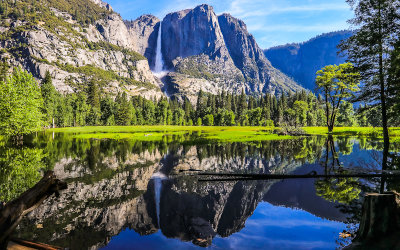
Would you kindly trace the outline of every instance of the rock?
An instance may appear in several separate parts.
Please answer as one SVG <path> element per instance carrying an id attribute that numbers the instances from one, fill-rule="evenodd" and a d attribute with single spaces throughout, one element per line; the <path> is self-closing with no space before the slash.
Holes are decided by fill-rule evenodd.
<path id="1" fill-rule="evenodd" d="M 111 6 L 107 3 L 102 1 L 103 0 L 90 0 L 101 7 L 106 9 L 110 11 L 112 11 L 113 10 Z"/>
<path id="2" fill-rule="evenodd" d="M 184 95 L 190 99 L 194 99 L 198 89 L 203 88 L 201 84 L 205 81 L 196 81 L 188 80 L 194 78 L 205 80 L 213 86 L 211 92 L 219 92 L 223 90 L 239 94 L 243 89 L 248 93 L 260 94 L 265 93 L 272 93 L 279 94 L 303 89 L 294 82 L 294 81 L 278 70 L 273 67 L 257 44 L 253 36 L 249 34 L 244 22 L 227 14 L 217 16 L 211 6 L 204 4 L 195 8 L 176 12 L 168 14 L 162 22 L 162 51 L 165 62 L 168 68 L 181 74 L 179 82 L 173 77 L 166 81 L 169 89 L 177 92 L 168 94 Z M 192 81 L 186 88 L 184 82 Z"/>
<path id="3" fill-rule="evenodd" d="M 127 26 L 130 37 L 133 41 L 133 50 L 134 50 L 148 58 L 149 64 L 153 68 L 154 64 L 153 60 L 155 57 L 157 42 L 157 38 L 160 21 L 158 18 L 152 15 L 143 15 L 133 21 L 124 21 L 126 26 Z"/>
<path id="4" fill-rule="evenodd" d="M 0 43 L 0 48 L 7 50 L 16 47 L 20 44 L 24 44 L 20 52 L 11 54 L 6 53 L 0 54 L 0 59 L 7 59 L 11 66 L 20 66 L 31 72 L 38 81 L 42 80 L 48 70 L 52 76 L 53 84 L 58 91 L 64 94 L 82 90 L 90 78 L 94 77 L 93 72 L 109 72 L 118 76 L 106 83 L 104 89 L 113 95 L 124 90 L 129 96 L 141 95 L 147 98 L 161 98 L 163 94 L 160 88 L 161 83 L 152 73 L 146 59 L 138 54 L 134 58 L 126 51 L 130 50 L 133 54 L 136 47 L 135 38 L 131 36 L 125 23 L 118 14 L 106 12 L 106 17 L 84 27 L 73 20 L 71 13 L 62 12 L 50 6 L 48 7 L 63 23 L 56 29 L 50 30 L 44 21 L 24 31 L 16 31 L 15 38 Z M 13 28 L 22 25 L 21 20 L 10 21 Z M 68 27 L 72 24 L 76 32 L 66 32 L 64 26 Z M 135 80 L 127 84 L 117 77 Z M 88 66 L 91 70 L 79 69 Z M 101 0 L 93 3 L 102 5 Z"/>

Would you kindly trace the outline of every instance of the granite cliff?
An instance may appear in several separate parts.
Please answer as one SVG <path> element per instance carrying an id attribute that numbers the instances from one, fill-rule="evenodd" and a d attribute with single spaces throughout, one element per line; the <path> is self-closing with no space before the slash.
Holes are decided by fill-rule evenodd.
<path id="1" fill-rule="evenodd" d="M 191 9 L 170 13 L 161 22 L 157 17 L 150 15 L 143 15 L 132 21 L 123 20 L 119 14 L 113 11 L 110 5 L 100 0 L 64 0 L 58 1 L 52 0 L 36 1 L 23 0 L 7 3 L 1 8 L 0 37 L 0 60 L 5 60 L 12 66 L 17 66 L 27 69 L 40 81 L 48 70 L 53 78 L 53 83 L 58 91 L 68 93 L 85 89 L 90 79 L 94 78 L 100 82 L 104 91 L 113 94 L 124 90 L 130 95 L 141 95 L 147 98 L 164 96 L 163 92 L 178 97 L 188 96 L 193 101 L 199 89 L 216 94 L 222 90 L 238 93 L 244 90 L 249 94 L 273 93 L 277 94 L 303 89 L 290 78 L 272 66 L 242 21 L 227 14 L 216 15 L 212 7 L 204 4 Z M 165 68 L 170 72 L 162 80 L 154 76 L 150 69 L 154 67 L 157 48 L 157 37 L 161 26 L 161 45 Z M 36 10 L 29 13 L 29 9 Z"/>
<path id="2" fill-rule="evenodd" d="M 294 81 L 278 70 L 273 67 L 257 44 L 253 36 L 247 32 L 247 28 L 243 21 L 235 18 L 228 14 L 216 15 L 212 7 L 204 4 L 192 9 L 185 10 L 168 14 L 162 21 L 162 51 L 165 62 L 166 68 L 172 71 L 167 78 L 168 90 L 172 94 L 183 94 L 187 96 L 194 96 L 200 88 L 208 92 L 216 93 L 222 90 L 239 93 L 243 90 L 249 94 L 255 94 L 270 93 L 279 94 L 303 89 Z"/>
<path id="3" fill-rule="evenodd" d="M 132 36 L 130 30 L 118 13 L 114 13 L 109 5 L 97 0 L 90 1 L 64 0 L 60 1 L 48 0 L 42 2 L 24 0 L 5 4 L 0 25 L 0 60 L 6 61 L 12 66 L 19 66 L 31 72 L 38 80 L 42 79 L 48 70 L 52 76 L 53 83 L 58 91 L 68 93 L 85 89 L 89 80 L 95 78 L 102 86 L 105 91 L 114 94 L 121 91 L 125 91 L 130 95 L 141 95 L 148 98 L 164 96 L 159 87 L 161 82 L 151 73 L 147 59 L 136 51 L 140 51 L 140 37 Z M 31 8 L 36 12 L 26 12 Z"/>

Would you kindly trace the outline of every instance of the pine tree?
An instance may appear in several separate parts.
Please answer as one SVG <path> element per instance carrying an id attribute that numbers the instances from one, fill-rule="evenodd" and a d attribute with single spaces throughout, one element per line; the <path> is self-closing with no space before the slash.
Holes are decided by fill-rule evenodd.
<path id="1" fill-rule="evenodd" d="M 117 103 L 117 110 L 115 120 L 116 124 L 121 126 L 125 126 L 130 125 L 131 119 L 132 119 L 131 114 L 130 106 L 129 103 L 127 99 L 127 95 L 124 91 L 123 94 L 118 96 Z"/>
<path id="2" fill-rule="evenodd" d="M 44 112 L 46 118 L 45 119 L 47 123 L 53 127 L 54 127 L 57 122 L 56 120 L 55 122 L 55 115 L 56 117 L 58 103 L 59 95 L 52 83 L 52 79 L 50 73 L 47 71 L 44 78 L 41 83 L 41 89 L 40 87 L 42 97 L 44 102 L 43 109 L 43 114 Z"/>
<path id="3" fill-rule="evenodd" d="M 88 99 L 89 104 L 94 108 L 100 110 L 100 93 L 98 83 L 93 79 L 92 79 L 89 84 Z"/>
<path id="4" fill-rule="evenodd" d="M 384 139 L 384 155 L 388 154 L 389 143 L 388 120 L 387 92 L 388 90 L 388 70 L 390 62 L 390 51 L 393 47 L 399 33 L 399 16 L 400 2 L 397 0 L 346 0 L 355 11 L 355 17 L 349 21 L 356 28 L 357 32 L 352 36 L 343 42 L 340 46 L 342 50 L 348 57 L 350 62 L 354 64 L 356 70 L 360 72 L 364 85 L 357 100 L 363 100 L 373 105 L 379 104 L 382 115 L 382 123 Z M 385 161 L 383 165 L 387 165 Z"/>

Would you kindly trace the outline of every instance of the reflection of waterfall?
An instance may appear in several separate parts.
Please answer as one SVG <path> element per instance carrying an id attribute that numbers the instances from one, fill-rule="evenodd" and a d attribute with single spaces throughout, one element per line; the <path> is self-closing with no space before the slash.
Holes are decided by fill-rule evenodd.
<path id="1" fill-rule="evenodd" d="M 167 177 L 163 174 L 159 172 L 156 173 L 152 175 L 154 176 L 150 177 L 154 180 L 154 187 L 155 199 L 157 218 L 157 222 L 159 228 L 160 226 L 160 203 L 162 187 L 162 180 L 167 179 Z"/>
<path id="2" fill-rule="evenodd" d="M 159 29 L 158 31 L 157 44 L 155 61 L 155 65 L 153 71 L 156 76 L 161 79 L 163 77 L 168 73 L 167 71 L 163 71 L 164 69 L 164 62 L 162 52 L 162 44 L 161 40 L 162 36 L 162 21 L 160 21 Z"/>

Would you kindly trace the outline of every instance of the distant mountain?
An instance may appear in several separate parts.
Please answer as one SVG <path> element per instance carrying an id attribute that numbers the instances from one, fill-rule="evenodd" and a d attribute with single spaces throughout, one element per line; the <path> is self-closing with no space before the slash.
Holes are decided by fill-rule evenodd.
<path id="1" fill-rule="evenodd" d="M 264 53 L 273 66 L 294 79 L 298 83 L 305 88 L 312 90 L 315 88 L 315 75 L 318 70 L 327 65 L 344 63 L 346 58 L 337 55 L 338 51 L 337 45 L 343 40 L 346 39 L 352 35 L 352 31 L 340 31 L 323 34 L 302 43 L 294 43 L 270 48 L 265 50 Z"/>

